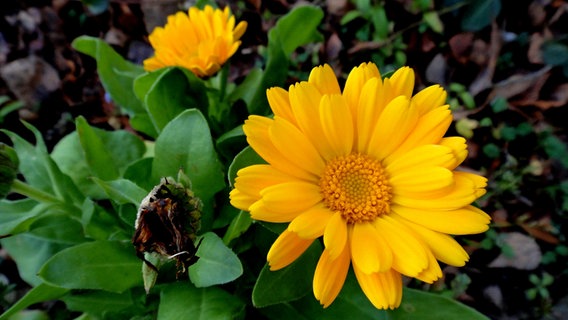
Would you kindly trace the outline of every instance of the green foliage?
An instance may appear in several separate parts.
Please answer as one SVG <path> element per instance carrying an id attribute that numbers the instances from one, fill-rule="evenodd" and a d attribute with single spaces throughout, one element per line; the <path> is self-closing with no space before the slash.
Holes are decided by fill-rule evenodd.
<path id="1" fill-rule="evenodd" d="M 471 0 L 465 10 L 463 17 L 461 21 L 461 26 L 464 31 L 471 31 L 473 32 L 478 31 L 490 25 L 493 20 L 498 16 L 501 10 L 501 0 Z"/>

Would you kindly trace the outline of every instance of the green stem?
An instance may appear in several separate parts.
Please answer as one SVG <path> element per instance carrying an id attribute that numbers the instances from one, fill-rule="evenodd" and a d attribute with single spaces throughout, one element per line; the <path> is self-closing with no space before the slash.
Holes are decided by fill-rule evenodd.
<path id="1" fill-rule="evenodd" d="M 31 199 L 35 200 L 39 202 L 43 202 L 54 203 L 61 202 L 61 200 L 45 192 L 35 188 L 19 180 L 15 179 L 13 182 L 11 191 L 25 196 Z"/>

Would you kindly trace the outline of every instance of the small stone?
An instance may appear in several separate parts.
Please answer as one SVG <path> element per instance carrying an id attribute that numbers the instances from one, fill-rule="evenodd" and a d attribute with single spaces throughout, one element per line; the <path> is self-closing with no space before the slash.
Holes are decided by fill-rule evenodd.
<path id="1" fill-rule="evenodd" d="M 502 253 L 494 260 L 488 266 L 494 268 L 507 267 L 512 267 L 521 270 L 533 270 L 538 267 L 541 261 L 542 255 L 540 248 L 533 238 L 518 232 L 508 233 L 502 234 L 502 238 L 504 245 L 509 247 L 512 254 L 511 256 Z"/>

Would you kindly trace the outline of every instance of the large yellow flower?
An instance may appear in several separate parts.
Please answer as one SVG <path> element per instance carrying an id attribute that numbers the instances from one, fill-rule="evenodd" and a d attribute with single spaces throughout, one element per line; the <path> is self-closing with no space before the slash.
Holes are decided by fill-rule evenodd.
<path id="1" fill-rule="evenodd" d="M 479 233 L 487 230 L 490 217 L 470 204 L 485 193 L 486 179 L 476 174 L 454 170 L 467 156 L 465 139 L 458 137 L 443 137 L 453 118 L 446 103 L 446 92 L 438 85 L 431 86 L 412 96 L 415 75 L 409 67 L 401 68 L 390 77 L 383 80 L 376 66 L 371 63 L 354 68 L 348 76 L 343 93 L 331 68 L 327 65 L 313 68 L 308 81 L 291 85 L 288 92 L 278 87 L 269 89 L 266 93 L 275 118 L 250 116 L 243 128 L 250 146 L 269 163 L 249 166 L 240 170 L 231 194 L 231 202 L 235 207 L 249 211 L 253 219 L 271 222 L 291 222 L 272 246 L 267 257 L 271 270 L 277 270 L 288 265 L 301 255 L 316 238 L 323 236 L 324 249 L 316 268 L 313 280 L 314 295 L 324 307 L 329 306 L 339 293 L 351 264 L 362 290 L 375 307 L 382 309 L 399 307 L 402 294 L 402 274 L 430 283 L 443 276 L 437 260 L 453 266 L 463 266 L 468 259 L 467 253 L 450 235 Z"/>
<path id="2" fill-rule="evenodd" d="M 149 35 L 149 40 L 155 51 L 155 55 L 144 61 L 144 68 L 149 72 L 163 67 L 174 66 L 186 67 L 199 77 L 209 76 L 217 72 L 220 68 L 236 51 L 241 43 L 239 40 L 246 30 L 247 22 L 241 21 L 235 28 L 235 18 L 231 15 L 228 6 L 224 10 L 214 9 L 208 5 L 202 10 L 194 7 L 189 8 L 189 15 L 182 12 L 169 16 L 165 27 L 158 27 Z"/>

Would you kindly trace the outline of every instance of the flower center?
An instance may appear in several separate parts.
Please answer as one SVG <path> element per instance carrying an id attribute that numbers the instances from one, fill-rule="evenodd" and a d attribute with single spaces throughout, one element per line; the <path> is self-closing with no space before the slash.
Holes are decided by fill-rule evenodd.
<path id="1" fill-rule="evenodd" d="M 333 211 L 339 211 L 347 222 L 351 224 L 359 222 L 372 221 L 379 215 L 388 213 L 390 209 L 390 201 L 392 197 L 392 189 L 388 182 L 388 178 L 380 162 L 366 155 L 358 154 L 350 154 L 350 155 L 339 157 L 334 159 L 327 164 L 324 172 L 320 180 L 320 186 L 326 206 Z"/>

